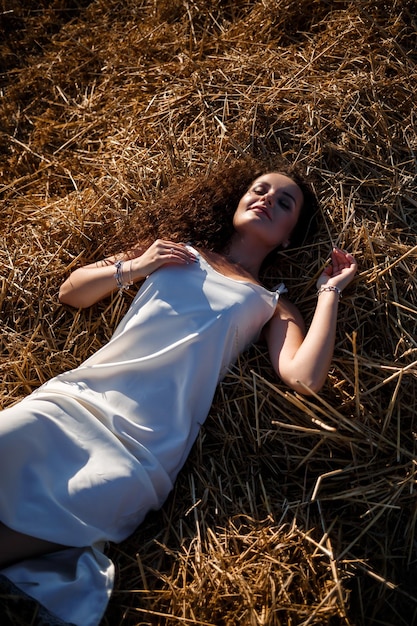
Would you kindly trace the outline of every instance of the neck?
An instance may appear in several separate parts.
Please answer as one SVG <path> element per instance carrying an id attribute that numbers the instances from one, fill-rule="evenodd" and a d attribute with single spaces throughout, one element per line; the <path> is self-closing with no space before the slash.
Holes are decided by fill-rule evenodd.
<path id="1" fill-rule="evenodd" d="M 237 234 L 233 236 L 227 249 L 225 255 L 230 262 L 238 264 L 249 273 L 257 280 L 258 280 L 260 268 L 264 260 L 271 250 L 265 248 L 259 245 L 259 242 L 252 242 L 247 238 L 241 237 Z"/>

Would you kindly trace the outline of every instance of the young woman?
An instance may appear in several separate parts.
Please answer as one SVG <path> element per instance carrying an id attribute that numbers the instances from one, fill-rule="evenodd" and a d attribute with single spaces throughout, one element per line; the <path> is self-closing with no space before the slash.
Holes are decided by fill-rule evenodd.
<path id="1" fill-rule="evenodd" d="M 160 507 L 168 495 L 208 413 L 217 384 L 240 353 L 263 334 L 277 375 L 290 387 L 302 393 L 318 392 L 326 378 L 334 347 L 338 303 L 341 292 L 350 283 L 357 269 L 352 255 L 334 248 L 330 264 L 317 280 L 317 307 L 307 334 L 297 308 L 279 294 L 285 290 L 269 291 L 261 285 L 259 275 L 264 262 L 277 247 L 287 247 L 311 219 L 308 188 L 294 176 L 280 171 L 269 171 L 256 177 L 235 205 L 228 230 L 221 221 L 231 213 L 231 199 L 248 173 L 237 177 L 238 166 L 222 170 L 198 188 L 206 190 L 198 196 L 197 186 L 185 188 L 167 203 L 194 206 L 193 218 L 200 226 L 190 228 L 187 211 L 171 223 L 173 235 L 169 238 L 158 224 L 159 239 L 129 246 L 127 252 L 75 270 L 61 286 L 60 301 L 75 307 L 88 307 L 118 289 L 144 282 L 110 341 L 76 369 L 53 378 L 20 403 L 0 413 L 0 564 L 3 574 L 61 618 L 78 625 L 87 626 L 99 623 L 112 589 L 113 566 L 102 551 L 106 541 L 120 542 L 131 534 L 149 510 Z M 150 220 L 147 238 L 166 207 L 162 204 Z M 203 240 L 208 223 L 213 233 L 212 242 Z M 229 189 L 229 199 L 221 204 L 220 189 Z M 181 232 L 193 236 L 192 245 L 179 238 Z M 207 216 L 207 206 L 216 207 L 216 217 Z"/>

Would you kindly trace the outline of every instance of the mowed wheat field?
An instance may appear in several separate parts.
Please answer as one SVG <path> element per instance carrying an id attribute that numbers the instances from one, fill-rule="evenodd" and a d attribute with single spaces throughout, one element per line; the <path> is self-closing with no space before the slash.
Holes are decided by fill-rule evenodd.
<path id="1" fill-rule="evenodd" d="M 170 182 L 189 175 L 204 176 L 216 163 L 247 156 L 267 158 L 279 155 L 309 170 L 320 204 L 319 228 L 312 243 L 280 255 L 267 280 L 284 281 L 308 323 L 315 303 L 315 282 L 335 244 L 351 251 L 359 261 L 358 275 L 342 296 L 334 358 L 327 383 L 318 396 L 304 397 L 286 389 L 272 372 L 264 346 L 255 346 L 245 353 L 218 389 L 212 409 L 171 496 L 160 511 L 152 513 L 128 541 L 108 548 L 117 570 L 116 585 L 102 626 L 166 625 L 245 626 L 379 625 L 406 626 L 417 624 L 416 500 L 417 214 L 417 6 L 414 0 L 92 0 L 0 0 L 0 347 L 0 399 L 2 408 L 18 401 L 49 378 L 82 362 L 107 340 L 131 302 L 135 289 L 82 311 L 58 304 L 57 291 L 69 270 L 114 252 L 118 233 L 129 228 L 129 215 L 153 203 Z M 2 624 L 37 625 L 36 606 L 1 597 Z"/>

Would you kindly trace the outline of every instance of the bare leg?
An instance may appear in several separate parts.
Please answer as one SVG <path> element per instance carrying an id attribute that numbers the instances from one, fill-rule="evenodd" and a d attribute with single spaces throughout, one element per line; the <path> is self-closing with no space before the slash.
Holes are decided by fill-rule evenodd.
<path id="1" fill-rule="evenodd" d="M 57 544 L 17 532 L 11 529 L 0 522 L 0 569 L 25 559 L 42 555 L 62 549 L 69 546 Z"/>

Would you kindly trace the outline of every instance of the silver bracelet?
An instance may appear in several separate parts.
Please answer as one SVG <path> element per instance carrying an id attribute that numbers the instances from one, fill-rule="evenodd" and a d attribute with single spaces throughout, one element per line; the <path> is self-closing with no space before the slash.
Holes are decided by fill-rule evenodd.
<path id="1" fill-rule="evenodd" d="M 116 268 L 116 272 L 114 275 L 118 289 L 121 291 L 129 288 L 133 283 L 131 279 L 131 266 L 129 272 L 129 278 L 128 282 L 124 282 L 123 275 L 123 261 L 119 260 L 114 263 L 114 267 Z"/>
<path id="2" fill-rule="evenodd" d="M 326 292 L 332 292 L 332 291 L 337 293 L 340 300 L 342 297 L 342 291 L 337 287 L 332 285 L 328 285 L 326 286 L 321 286 L 318 290 L 316 295 L 319 296 L 321 293 Z"/>

